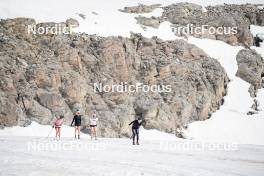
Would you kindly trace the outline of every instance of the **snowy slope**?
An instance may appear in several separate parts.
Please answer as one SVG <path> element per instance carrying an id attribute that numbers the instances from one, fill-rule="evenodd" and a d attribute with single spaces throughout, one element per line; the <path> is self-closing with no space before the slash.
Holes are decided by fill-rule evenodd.
<path id="1" fill-rule="evenodd" d="M 5 128 L 5 129 L 0 131 L 0 136 L 29 136 L 42 137 L 46 137 L 50 134 L 49 138 L 50 137 L 54 137 L 55 135 L 55 131 L 51 126 L 47 125 L 41 125 L 35 122 L 33 122 L 27 127 L 20 127 L 18 126 Z M 68 137 L 74 137 L 74 127 L 71 127 L 63 125 L 62 128 L 61 138 Z M 89 135 L 81 133 L 81 136 L 86 138 L 90 136 Z"/>
<path id="2" fill-rule="evenodd" d="M 130 31 L 141 33 L 147 36 L 157 35 L 160 31 L 152 29 L 146 32 L 138 25 L 136 23 L 134 17 L 139 15 L 133 14 L 128 14 L 118 11 L 118 9 L 122 9 L 126 6 L 131 6 L 138 5 L 138 3 L 147 4 L 153 4 L 158 3 L 163 5 L 163 6 L 179 2 L 193 2 L 204 6 L 228 3 L 238 4 L 245 3 L 245 0 L 205 0 L 207 1 L 201 0 L 55 0 L 47 0 L 43 1 L 39 0 L 0 0 L 0 17 L 3 18 L 26 17 L 31 17 L 37 20 L 37 22 L 45 22 L 49 21 L 62 22 L 69 18 L 74 18 L 78 20 L 81 26 L 76 31 L 89 33 L 90 34 L 97 34 L 101 36 L 109 36 L 113 35 L 130 36 Z M 151 14 L 158 17 L 161 13 L 161 9 L 155 9 L 157 10 Z M 263 0 L 251 0 L 250 3 L 263 4 Z M 80 13 L 84 14 L 87 19 L 83 19 L 77 15 Z M 91 13 L 95 11 L 98 15 Z M 173 39 L 164 37 L 163 39 Z"/>
<path id="3" fill-rule="evenodd" d="M 189 124 L 189 128 L 186 135 L 197 140 L 222 141 L 226 141 L 239 143 L 260 144 L 264 144 L 264 141 L 260 139 L 264 139 L 264 133 L 262 133 L 264 124 L 264 111 L 262 111 L 258 114 L 250 116 L 245 114 L 250 110 L 250 106 L 253 104 L 253 100 L 250 96 L 248 92 L 249 84 L 241 79 L 235 76 L 236 70 L 237 70 L 236 55 L 239 50 L 243 48 L 239 47 L 234 47 L 227 44 L 223 42 L 207 39 L 202 39 L 190 38 L 189 42 L 194 44 L 198 46 L 204 50 L 210 56 L 218 59 L 218 60 L 227 72 L 228 76 L 231 80 L 228 86 L 228 92 L 223 105 L 218 111 L 214 113 L 210 119 L 202 122 L 194 122 Z M 262 99 L 263 95 L 258 95 L 258 98 Z M 260 90 L 261 93 L 264 90 Z"/>
<path id="4" fill-rule="evenodd" d="M 253 101 L 250 97 L 248 91 L 249 84 L 235 76 L 237 68 L 235 57 L 237 53 L 243 47 L 234 47 L 219 41 L 204 39 L 189 38 L 188 42 L 192 43 L 203 49 L 208 55 L 217 59 L 225 69 L 231 81 L 228 86 L 228 92 L 224 104 L 209 120 L 191 123 L 185 135 L 192 140 L 184 140 L 177 138 L 170 134 L 163 133 L 156 130 L 140 130 L 140 146 L 132 146 L 130 139 L 113 139 L 101 138 L 97 141 L 90 141 L 88 135 L 81 133 L 81 140 L 73 140 L 74 128 L 66 126 L 62 126 L 62 141 L 53 141 L 54 130 L 50 133 L 50 138 L 45 138 L 51 130 L 51 126 L 40 125 L 34 122 L 29 127 L 13 127 L 0 130 L 0 164 L 0 176 L 9 176 L 13 175 L 26 176 L 33 176 L 46 175 L 50 176 L 73 175 L 114 176 L 118 175 L 123 176 L 203 176 L 262 176 L 264 172 L 264 139 L 264 89 L 259 90 L 257 96 L 262 110 L 259 114 L 251 116 L 245 115 Z M 77 31 L 104 36 L 116 35 L 129 36 L 130 31 L 138 32 L 147 37 L 157 36 L 165 40 L 172 40 L 176 38 L 171 31 L 169 22 L 162 23 L 159 29 L 147 28 L 146 32 L 136 23 L 134 14 L 127 14 L 117 11 L 125 6 L 133 6 L 139 3 L 148 4 L 160 3 L 166 5 L 181 1 L 169 0 L 82 0 L 47 0 L 43 1 L 37 0 L 0 0 L 0 18 L 29 17 L 35 18 L 39 22 L 52 21 L 61 22 L 71 17 L 76 19 L 81 23 Z M 245 0 L 221 0 L 215 1 L 211 0 L 205 1 L 187 0 L 202 5 L 212 5 L 226 3 L 245 3 Z M 154 15 L 159 16 L 163 10 L 157 8 L 154 12 L 143 15 L 148 16 Z M 264 29 L 257 26 L 252 26 L 252 33 L 259 31 L 264 32 Z M 264 46 L 260 48 L 252 47 L 264 56 Z M 81 13 L 87 15 L 85 20 L 76 14 Z M 263 0 L 252 0 L 251 3 L 263 3 Z M 37 144 L 37 149 L 32 148 L 33 144 Z M 243 145 L 245 144 L 256 144 L 254 145 Z M 99 13 L 96 16 L 93 12 Z"/>
<path id="5" fill-rule="evenodd" d="M 253 103 L 253 100 L 248 93 L 248 89 L 250 85 L 246 82 L 235 76 L 237 70 L 236 55 L 239 50 L 243 48 L 239 47 L 233 47 L 223 42 L 207 39 L 202 39 L 190 38 L 189 42 L 201 47 L 209 56 L 219 59 L 218 60 L 225 69 L 231 81 L 228 85 L 228 92 L 223 106 L 216 112 L 212 115 L 211 119 L 201 122 L 196 122 L 189 124 L 189 128 L 186 134 L 189 137 L 197 140 L 222 141 L 226 141 L 239 143 L 258 144 L 264 145 L 264 135 L 263 131 L 264 121 L 264 89 L 258 90 L 257 99 L 259 102 L 261 111 L 257 114 L 250 116 L 246 115 L 250 107 Z M 260 27 L 251 25 L 251 31 L 253 35 L 264 31 L 264 27 Z M 251 47 L 264 57 L 264 46 L 262 42 L 261 47 Z"/>
<path id="6" fill-rule="evenodd" d="M 75 18 L 80 22 L 80 26 L 76 31 L 92 34 L 97 34 L 101 36 L 119 35 L 124 36 L 129 36 L 131 31 L 140 33 L 147 37 L 157 36 L 165 40 L 172 40 L 177 38 L 171 31 L 169 22 L 163 22 L 158 29 L 149 28 L 145 31 L 140 26 L 136 24 L 134 17 L 139 15 L 122 13 L 117 9 L 121 9 L 125 6 L 131 6 L 139 4 L 137 3 L 150 4 L 158 3 L 165 5 L 182 1 L 168 0 L 169 1 L 160 0 L 113 0 L 109 1 L 101 0 L 56 0 L 58 1 L 50 0 L 43 1 L 29 0 L 0 0 L 0 18 L 31 17 L 37 20 L 37 22 L 54 21 L 58 22 L 63 21 L 71 17 Z M 264 134 L 262 129 L 264 125 L 264 116 L 263 111 L 256 115 L 248 116 L 246 114 L 253 102 L 248 93 L 249 84 L 235 76 L 237 68 L 235 57 L 237 53 L 243 47 L 234 47 L 220 41 L 216 41 L 207 39 L 203 39 L 189 38 L 188 42 L 192 43 L 203 49 L 208 55 L 217 59 L 225 69 L 231 81 L 228 86 L 228 93 L 225 99 L 224 105 L 213 115 L 211 119 L 201 122 L 195 122 L 189 125 L 188 131 L 186 131 L 186 136 L 191 139 L 210 141 L 225 141 L 250 144 L 264 144 Z M 234 3 L 236 4 L 245 3 L 245 0 L 221 0 L 215 1 L 181 0 L 185 2 L 193 2 L 204 6 L 227 3 Z M 259 90 L 257 98 L 260 102 L 262 108 L 264 111 L 264 90 Z M 157 9 L 149 14 L 145 14 L 145 16 L 155 15 L 159 16 L 163 10 Z M 262 27 L 253 26 L 252 32 L 264 31 Z M 263 4 L 263 0 L 253 0 L 249 3 Z M 263 55 L 264 49 L 262 45 L 262 48 L 254 48 Z M 78 13 L 86 15 L 85 19 L 81 18 Z M 27 134 L 36 133 L 29 130 Z M 96 16 L 93 12 L 99 13 Z"/>

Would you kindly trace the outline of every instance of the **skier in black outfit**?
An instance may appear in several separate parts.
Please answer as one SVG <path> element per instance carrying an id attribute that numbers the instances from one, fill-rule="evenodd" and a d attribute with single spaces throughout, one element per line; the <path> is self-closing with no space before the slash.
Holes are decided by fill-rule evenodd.
<path id="1" fill-rule="evenodd" d="M 135 120 L 130 123 L 128 124 L 131 125 L 132 123 L 132 133 L 133 141 L 133 145 L 135 145 L 135 136 L 137 140 L 136 143 L 138 146 L 139 144 L 139 128 L 142 124 L 143 123 L 138 121 L 140 120 Z"/>
<path id="2" fill-rule="evenodd" d="M 73 119 L 71 123 L 71 127 L 72 126 L 74 122 L 75 124 L 75 140 L 76 138 L 76 132 L 78 132 L 78 139 L 80 139 L 80 133 L 81 119 L 80 111 L 78 110 L 76 113 L 76 114 Z"/>

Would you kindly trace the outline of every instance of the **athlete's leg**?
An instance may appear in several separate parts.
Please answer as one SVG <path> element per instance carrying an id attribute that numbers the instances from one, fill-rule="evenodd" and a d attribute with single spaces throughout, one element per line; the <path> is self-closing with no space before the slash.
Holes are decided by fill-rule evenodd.
<path id="1" fill-rule="evenodd" d="M 133 141 L 133 146 L 135 143 L 135 137 L 136 133 L 135 130 L 137 129 L 132 129 L 132 133 Z"/>
<path id="2" fill-rule="evenodd" d="M 139 129 L 134 130 L 136 131 L 137 144 L 138 146 L 139 144 Z"/>
<path id="3" fill-rule="evenodd" d="M 58 134 L 58 129 L 59 128 L 55 127 L 55 133 L 56 133 L 55 137 L 57 140 Z"/>
<path id="4" fill-rule="evenodd" d="M 80 139 L 80 126 L 77 127 L 78 131 L 78 139 Z"/>
<path id="5" fill-rule="evenodd" d="M 80 126 L 76 127 L 78 128 L 78 135 L 80 135 Z"/>
<path id="6" fill-rule="evenodd" d="M 78 128 L 77 130 L 78 126 L 75 126 L 75 138 L 76 140 L 76 135 Z"/>
<path id="7" fill-rule="evenodd" d="M 95 136 L 94 135 L 94 127 L 92 125 L 91 130 L 91 137 Z"/>
<path id="8" fill-rule="evenodd" d="M 92 139 L 95 135 L 94 128 L 96 127 L 92 126 L 91 129 L 91 137 Z"/>
<path id="9" fill-rule="evenodd" d="M 97 136 L 96 127 L 95 125 L 94 130 L 95 139 L 97 139 Z"/>
<path id="10" fill-rule="evenodd" d="M 58 136 L 60 140 L 61 132 L 61 128 L 58 128 Z"/>

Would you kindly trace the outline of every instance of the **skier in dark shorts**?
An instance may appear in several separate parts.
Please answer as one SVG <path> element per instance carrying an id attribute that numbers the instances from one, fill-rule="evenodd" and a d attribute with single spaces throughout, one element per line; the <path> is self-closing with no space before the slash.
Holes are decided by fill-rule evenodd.
<path id="1" fill-rule="evenodd" d="M 75 140 L 76 138 L 76 134 L 78 131 L 78 139 L 80 139 L 80 133 L 81 119 L 80 111 L 78 110 L 75 115 L 71 123 L 71 127 L 72 126 L 74 122 L 75 124 Z"/>
<path id="2" fill-rule="evenodd" d="M 139 128 L 142 124 L 143 123 L 138 121 L 140 120 L 137 119 L 133 121 L 128 125 L 131 125 L 132 123 L 132 131 L 133 145 L 135 145 L 135 137 L 137 141 L 136 142 L 137 145 L 139 145 Z"/>
<path id="3" fill-rule="evenodd" d="M 91 133 L 91 138 L 92 140 L 94 136 L 95 140 L 97 140 L 97 131 L 96 133 L 97 123 L 98 119 L 96 114 L 95 111 L 90 119 L 90 123 Z"/>

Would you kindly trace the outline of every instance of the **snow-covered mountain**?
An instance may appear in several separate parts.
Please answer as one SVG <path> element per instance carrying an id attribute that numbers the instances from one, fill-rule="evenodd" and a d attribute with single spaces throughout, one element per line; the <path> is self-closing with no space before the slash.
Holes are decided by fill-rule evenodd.
<path id="1" fill-rule="evenodd" d="M 100 36 L 130 36 L 130 32 L 140 33 L 146 37 L 157 36 L 164 40 L 172 40 L 178 38 L 171 30 L 169 22 L 163 22 L 158 29 L 147 27 L 147 30 L 143 30 L 136 22 L 134 18 L 137 14 L 129 14 L 118 11 L 126 6 L 133 6 L 139 3 L 148 4 L 160 3 L 163 6 L 181 1 L 142 1 L 138 2 L 134 1 L 121 1 L 115 0 L 110 2 L 88 1 L 72 1 L 68 0 L 63 2 L 57 1 L 49 1 L 37 2 L 28 0 L 22 2 L 13 0 L 13 1 L 2 0 L 0 4 L 0 12 L 2 18 L 26 17 L 31 17 L 37 20 L 37 22 L 44 22 L 53 21 L 57 22 L 64 21 L 69 18 L 75 18 L 79 20 L 80 25 L 75 32 L 85 32 L 89 34 L 96 34 Z M 188 131 L 186 134 L 188 138 L 208 140 L 226 140 L 240 143 L 263 144 L 263 140 L 258 140 L 263 138 L 261 131 L 263 124 L 263 110 L 258 114 L 251 116 L 246 115 L 253 103 L 253 99 L 249 95 L 248 89 L 250 85 L 234 75 L 237 71 L 236 54 L 244 47 L 231 46 L 223 42 L 207 39 L 189 38 L 188 42 L 194 44 L 205 51 L 209 56 L 217 59 L 225 69 L 231 81 L 228 86 L 228 92 L 223 106 L 213 115 L 211 119 L 201 122 L 195 122 L 189 125 Z M 227 3 L 244 3 L 244 1 L 208 1 L 204 2 L 194 1 L 187 1 L 205 6 Z M 156 8 L 153 12 L 140 15 L 148 17 L 153 16 L 159 17 L 162 12 L 162 8 Z M 260 105 L 260 109 L 264 109 L 263 89 L 259 89 L 257 95 Z M 252 33 L 263 32 L 263 27 L 251 26 Z M 251 47 L 263 55 L 263 44 L 262 47 Z M 261 1 L 252 1 L 251 3 L 261 4 Z M 85 19 L 81 18 L 78 14 L 85 14 Z"/>
<path id="2" fill-rule="evenodd" d="M 192 2 L 203 6 L 223 4 L 223 3 L 236 4 L 247 3 L 243 0 L 193 1 L 180 1 L 144 0 L 140 1 L 118 0 L 105 1 L 101 0 L 74 0 L 54 1 L 50 0 L 42 1 L 26 0 L 22 1 L 16 0 L 0 0 L 0 17 L 4 19 L 8 18 L 25 17 L 33 18 L 38 22 L 61 22 L 71 18 L 78 19 L 79 26 L 74 32 L 83 32 L 105 37 L 110 36 L 117 36 L 130 37 L 130 32 L 139 33 L 148 38 L 155 36 L 163 40 L 181 39 L 202 49 L 208 56 L 217 59 L 226 72 L 230 80 L 227 87 L 227 91 L 223 105 L 206 120 L 189 123 L 188 128 L 181 131 L 186 140 L 178 138 L 173 135 L 153 130 L 141 129 L 140 134 L 142 145 L 137 148 L 129 146 L 130 142 L 127 138 L 118 139 L 102 138 L 92 144 L 103 145 L 102 150 L 81 150 L 80 153 L 74 150 L 64 151 L 44 150 L 31 152 L 27 147 L 30 141 L 43 141 L 48 144 L 51 140 L 45 136 L 51 131 L 51 126 L 40 125 L 34 122 L 27 127 L 10 127 L 0 130 L 0 138 L 1 142 L 0 151 L 1 158 L 0 175 L 44 175 L 66 175 L 77 174 L 84 175 L 88 173 L 94 175 L 192 175 L 196 176 L 227 175 L 263 175 L 264 171 L 263 167 L 264 137 L 263 129 L 264 125 L 264 88 L 258 89 L 255 99 L 258 100 L 259 113 L 247 115 L 254 101 L 249 92 L 250 84 L 236 75 L 238 68 L 236 57 L 239 51 L 245 48 L 241 46 L 232 46 L 222 41 L 217 40 L 188 37 L 188 39 L 175 36 L 171 29 L 171 23 L 167 21 L 162 22 L 158 28 L 144 27 L 138 24 L 135 18 L 138 14 L 123 13 L 118 10 L 128 6 L 135 6 L 139 3 L 150 5 L 155 4 L 167 5 L 180 2 Z M 72 143 L 83 145 L 87 145 L 90 138 L 87 134 L 82 134 L 83 139 L 79 141 L 72 141 L 73 127 L 63 126 L 63 140 L 56 143 L 60 145 Z M 197 150 L 197 148 L 184 151 L 179 145 L 183 143 L 189 146 L 213 144 L 231 144 L 235 146 L 232 151 L 204 149 Z M 149 17 L 153 16 L 158 17 L 162 15 L 162 8 L 156 8 L 153 12 L 140 14 L 142 16 Z M 264 33 L 264 27 L 251 25 L 251 32 L 254 36 L 258 33 Z M 260 47 L 250 46 L 264 58 L 264 42 Z M 263 4 L 262 0 L 255 0 L 248 3 Z M 172 146 L 166 149 L 159 148 L 167 143 Z"/>

